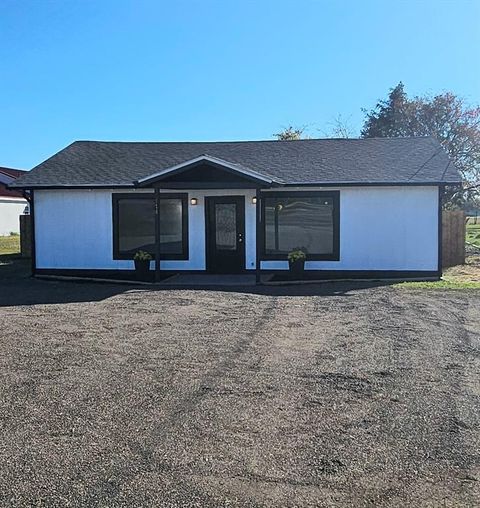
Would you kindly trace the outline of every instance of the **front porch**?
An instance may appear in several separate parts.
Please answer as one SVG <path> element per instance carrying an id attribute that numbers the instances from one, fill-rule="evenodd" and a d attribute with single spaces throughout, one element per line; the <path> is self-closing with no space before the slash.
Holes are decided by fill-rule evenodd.
<path id="1" fill-rule="evenodd" d="M 260 283 L 261 216 L 260 209 L 261 190 L 272 186 L 273 181 L 250 170 L 228 162 L 205 155 L 188 161 L 135 182 L 138 189 L 154 196 L 155 231 L 153 244 L 149 247 L 154 261 L 155 281 L 160 282 L 163 278 L 162 271 L 204 271 L 205 274 L 178 275 L 171 283 L 191 284 L 198 280 L 200 284 L 210 283 L 224 285 Z M 171 231 L 171 219 L 162 212 L 169 209 L 163 204 L 170 199 L 181 200 L 182 231 Z M 182 248 L 174 252 L 175 246 L 181 243 Z M 207 283 L 206 274 L 214 275 Z M 172 238 L 176 238 L 176 244 L 172 245 Z"/>
<path id="2" fill-rule="evenodd" d="M 311 190 L 296 188 L 289 190 L 280 183 L 240 166 L 205 155 L 154 174 L 135 182 L 135 188 L 126 193 L 113 193 L 113 214 L 114 260 L 131 260 L 138 250 L 151 253 L 154 272 L 152 280 L 159 282 L 165 278 L 164 272 L 202 272 L 210 274 L 241 275 L 254 275 L 256 283 L 260 282 L 261 270 L 288 270 L 287 254 L 293 249 L 303 248 L 309 262 L 339 261 L 340 221 L 339 190 Z M 321 267 L 317 264 L 308 268 L 317 270 Z"/>

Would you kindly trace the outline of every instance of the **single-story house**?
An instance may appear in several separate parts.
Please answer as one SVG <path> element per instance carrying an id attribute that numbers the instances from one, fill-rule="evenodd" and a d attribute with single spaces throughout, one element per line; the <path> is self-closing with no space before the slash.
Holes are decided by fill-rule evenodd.
<path id="1" fill-rule="evenodd" d="M 10 168 L 0 167 L 0 236 L 4 236 L 20 232 L 20 221 L 19 216 L 28 211 L 28 202 L 24 197 L 22 192 L 17 190 L 13 190 L 7 187 L 11 184 L 21 175 L 25 173 L 25 171 Z"/>
<path id="2" fill-rule="evenodd" d="M 414 138 L 318 139 L 291 141 L 203 142 L 114 142 L 76 141 L 12 183 L 11 188 L 29 189 L 32 199 L 35 274 L 78 276 L 121 277 L 123 272 L 133 270 L 133 255 L 139 250 L 149 251 L 154 258 L 151 266 L 158 278 L 165 272 L 255 273 L 259 277 L 261 273 L 288 269 L 287 254 L 299 246 L 307 251 L 306 270 L 310 277 L 343 278 L 439 277 L 441 273 L 441 197 L 443 186 L 460 184 L 460 176 L 440 144 L 431 137 Z"/>

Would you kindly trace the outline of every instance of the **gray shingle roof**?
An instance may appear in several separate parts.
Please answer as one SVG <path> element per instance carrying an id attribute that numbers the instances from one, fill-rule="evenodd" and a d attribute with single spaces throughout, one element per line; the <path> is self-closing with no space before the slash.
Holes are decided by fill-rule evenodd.
<path id="1" fill-rule="evenodd" d="M 31 188 L 42 186 L 100 186 L 131 185 L 137 180 L 204 154 L 219 158 L 252 170 L 282 184 L 299 184 L 354 183 L 358 184 L 393 183 L 460 183 L 459 174 L 438 142 L 430 137 L 415 138 L 324 139 L 288 141 L 206 142 L 112 142 L 76 141 L 18 179 L 13 186 Z"/>

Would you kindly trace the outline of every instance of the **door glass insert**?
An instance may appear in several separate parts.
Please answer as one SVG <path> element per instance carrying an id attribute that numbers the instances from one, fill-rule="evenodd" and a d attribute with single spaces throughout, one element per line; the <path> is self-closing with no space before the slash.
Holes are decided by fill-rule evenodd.
<path id="1" fill-rule="evenodd" d="M 236 250 L 237 246 L 236 221 L 236 203 L 218 203 L 215 205 L 216 239 L 216 248 L 219 250 Z"/>

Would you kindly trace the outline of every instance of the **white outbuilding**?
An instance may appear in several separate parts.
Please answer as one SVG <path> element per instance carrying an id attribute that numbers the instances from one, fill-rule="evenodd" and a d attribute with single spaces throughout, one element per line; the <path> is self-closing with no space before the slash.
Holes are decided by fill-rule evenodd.
<path id="1" fill-rule="evenodd" d="M 19 217 L 28 210 L 28 204 L 21 191 L 8 189 L 7 186 L 11 184 L 20 176 L 26 172 L 15 169 L 0 167 L 0 236 L 6 236 L 13 233 L 18 234 L 20 231 L 20 221 Z"/>

